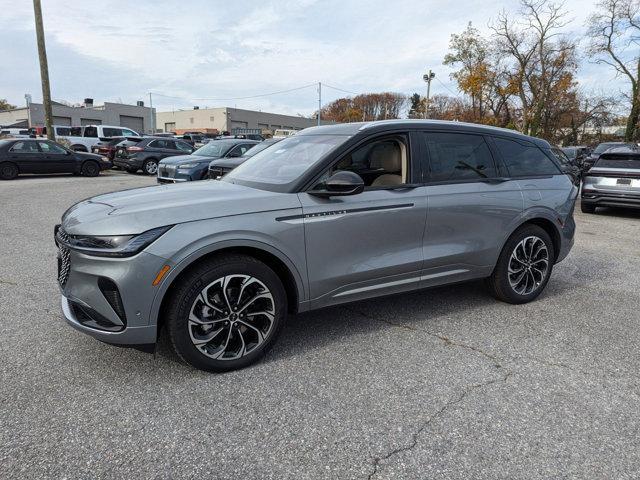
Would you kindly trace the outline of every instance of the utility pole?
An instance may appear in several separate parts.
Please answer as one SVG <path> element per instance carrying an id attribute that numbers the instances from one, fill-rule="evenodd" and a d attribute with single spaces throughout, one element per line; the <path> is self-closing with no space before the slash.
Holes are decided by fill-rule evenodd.
<path id="1" fill-rule="evenodd" d="M 429 71 L 428 73 L 423 75 L 423 79 L 427 84 L 427 93 L 425 109 L 425 118 L 429 118 L 429 114 L 430 92 L 430 88 L 431 82 L 435 77 L 435 73 L 430 70 Z"/>
<path id="2" fill-rule="evenodd" d="M 41 4 L 40 0 L 33 0 L 34 7 L 35 23 L 37 39 L 37 45 L 39 58 L 43 99 L 43 103 L 45 114 L 45 123 L 47 131 L 47 136 L 49 140 L 55 141 L 55 133 L 52 127 L 52 112 L 50 88 L 49 81 L 48 66 L 45 43 Z"/>
<path id="3" fill-rule="evenodd" d="M 150 124 L 151 128 L 151 132 L 154 136 L 156 132 L 155 124 L 155 120 L 153 110 L 152 96 L 152 92 L 149 92 L 149 106 L 151 110 L 150 114 L 151 118 Z"/>
<path id="4" fill-rule="evenodd" d="M 320 126 L 321 124 L 321 82 L 318 82 L 318 106 L 317 125 Z"/>

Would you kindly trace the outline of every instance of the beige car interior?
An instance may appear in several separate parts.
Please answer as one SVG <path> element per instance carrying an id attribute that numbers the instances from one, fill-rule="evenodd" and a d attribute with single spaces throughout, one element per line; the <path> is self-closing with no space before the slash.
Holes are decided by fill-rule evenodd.
<path id="1" fill-rule="evenodd" d="M 404 143 L 394 140 L 389 140 L 376 144 L 370 152 L 370 168 L 379 168 L 387 172 L 377 177 L 371 184 L 372 187 L 391 186 L 398 185 L 406 183 L 407 175 L 407 161 L 406 148 Z"/>

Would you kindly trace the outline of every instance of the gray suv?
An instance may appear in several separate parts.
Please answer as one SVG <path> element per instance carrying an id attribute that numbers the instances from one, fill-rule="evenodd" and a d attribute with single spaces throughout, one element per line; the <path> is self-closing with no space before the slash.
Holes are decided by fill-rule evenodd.
<path id="1" fill-rule="evenodd" d="M 515 304 L 533 301 L 547 285 L 554 264 L 565 258 L 571 248 L 575 229 L 573 211 L 578 189 L 561 169 L 547 142 L 506 130 L 469 124 L 431 121 L 385 121 L 309 128 L 257 154 L 218 181 L 193 182 L 149 187 L 101 195 L 78 203 L 65 212 L 55 234 L 60 253 L 58 274 L 64 315 L 71 326 L 109 344 L 155 344 L 161 326 L 165 328 L 178 355 L 192 366 L 209 371 L 223 371 L 244 367 L 259 359 L 274 342 L 288 314 L 374 297 L 484 277 L 494 297 Z"/>

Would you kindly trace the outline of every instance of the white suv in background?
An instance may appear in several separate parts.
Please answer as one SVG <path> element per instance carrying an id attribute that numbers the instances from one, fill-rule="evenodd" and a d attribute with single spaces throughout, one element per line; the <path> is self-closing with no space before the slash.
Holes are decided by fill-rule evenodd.
<path id="1" fill-rule="evenodd" d="M 76 151 L 91 152 L 93 147 L 99 144 L 101 138 L 123 137 L 134 136 L 142 136 L 137 132 L 128 128 L 120 126 L 100 125 L 90 125 L 79 127 L 74 127 L 54 125 L 53 127 L 55 132 L 56 139 L 65 139 L 70 142 L 71 146 L 70 148 Z M 46 135 L 46 128 L 43 128 L 43 135 Z"/>

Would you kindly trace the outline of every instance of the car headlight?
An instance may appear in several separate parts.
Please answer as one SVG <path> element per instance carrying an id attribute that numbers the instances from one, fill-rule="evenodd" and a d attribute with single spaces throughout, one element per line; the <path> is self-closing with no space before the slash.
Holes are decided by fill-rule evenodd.
<path id="1" fill-rule="evenodd" d="M 89 255 L 111 257 L 125 257 L 132 256 L 138 253 L 148 246 L 173 227 L 170 225 L 149 230 L 137 235 L 94 236 L 68 235 L 68 240 L 64 242 L 68 247 L 75 250 Z"/>
<path id="2" fill-rule="evenodd" d="M 186 163 L 188 164 L 184 164 L 178 165 L 179 170 L 180 169 L 189 169 L 197 167 L 199 165 L 196 163 Z"/>
<path id="3" fill-rule="evenodd" d="M 109 163 L 110 161 L 107 157 L 103 156 L 101 158 L 102 163 L 103 162 Z"/>

